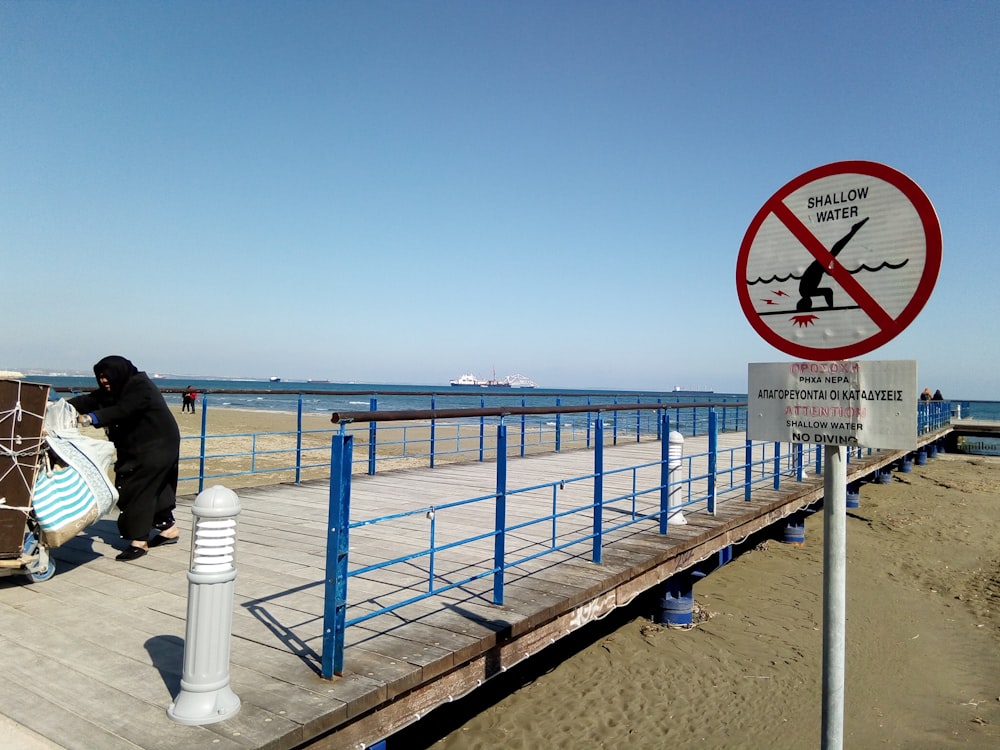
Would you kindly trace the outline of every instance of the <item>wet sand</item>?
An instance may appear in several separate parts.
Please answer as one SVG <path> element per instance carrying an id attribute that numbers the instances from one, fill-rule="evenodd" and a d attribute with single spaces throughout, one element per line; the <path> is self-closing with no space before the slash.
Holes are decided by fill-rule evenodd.
<path id="1" fill-rule="evenodd" d="M 696 607 L 707 619 L 688 630 L 668 629 L 651 622 L 657 598 L 648 596 L 487 684 L 477 694 L 439 709 L 397 737 L 395 747 L 449 750 L 560 748 L 787 748 L 791 750 L 820 747 L 822 690 L 822 512 L 807 519 L 805 547 L 794 547 L 764 538 L 751 540 L 746 552 L 695 585 Z M 1000 459 L 942 454 L 885 485 L 863 485 L 860 506 L 848 515 L 848 599 L 844 747 L 917 749 L 1000 748 Z"/>

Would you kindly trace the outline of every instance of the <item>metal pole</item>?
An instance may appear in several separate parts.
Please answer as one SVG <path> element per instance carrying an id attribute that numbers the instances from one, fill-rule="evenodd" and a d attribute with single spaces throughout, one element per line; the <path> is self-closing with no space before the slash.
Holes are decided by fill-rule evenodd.
<path id="1" fill-rule="evenodd" d="M 846 621 L 846 500 L 847 474 L 846 447 L 826 445 L 824 449 L 825 459 L 824 482 L 824 519 L 823 652 L 822 675 L 823 698 L 822 715 L 822 750 L 841 750 L 843 745 Z"/>

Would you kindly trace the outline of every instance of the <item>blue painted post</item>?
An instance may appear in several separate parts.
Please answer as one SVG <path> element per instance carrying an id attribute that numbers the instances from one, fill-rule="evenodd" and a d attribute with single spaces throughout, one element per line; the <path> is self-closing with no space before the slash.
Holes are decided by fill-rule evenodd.
<path id="1" fill-rule="evenodd" d="M 376 472 L 377 442 L 377 422 L 371 421 L 369 425 L 368 458 L 368 474 L 373 477 Z M 370 400 L 370 411 L 373 412 L 377 411 L 377 399 L 373 396 Z"/>
<path id="2" fill-rule="evenodd" d="M 348 538 L 350 511 L 350 497 L 353 436 L 349 434 L 334 435 L 331 442 L 331 476 L 328 513 L 328 533 L 326 553 L 326 575 L 324 591 L 324 622 L 321 671 L 322 676 L 327 679 L 343 674 L 346 621 L 349 542 Z"/>
<path id="3" fill-rule="evenodd" d="M 857 483 L 853 483 L 848 485 L 846 493 L 846 508 L 859 508 L 860 504 L 860 485 Z"/>
<path id="4" fill-rule="evenodd" d="M 555 442 L 555 451 L 560 453 L 561 447 L 561 414 L 557 412 L 556 415 L 556 424 L 555 431 L 556 429 Z M 557 407 L 561 405 L 561 399 L 557 397 L 556 402 Z"/>
<path id="5" fill-rule="evenodd" d="M 657 430 L 656 439 L 658 440 L 662 440 L 664 435 L 668 433 L 662 431 L 662 427 L 663 409 L 656 409 L 656 426 Z M 662 404 L 662 399 L 658 397 L 657 402 L 658 404 Z"/>
<path id="6" fill-rule="evenodd" d="M 922 466 L 926 465 L 927 459 L 927 453 L 922 447 L 917 453 L 916 459 L 916 463 L 918 466 Z"/>
<path id="7" fill-rule="evenodd" d="M 614 409 L 613 414 L 613 435 L 612 444 L 617 446 L 618 424 L 618 411 Z M 618 403 L 618 398 L 619 397 L 615 396 L 613 402 L 616 406 Z"/>
<path id="8" fill-rule="evenodd" d="M 774 445 L 773 470 L 773 487 L 776 491 L 780 489 L 781 444 L 780 442 L 775 442 Z"/>
<path id="9" fill-rule="evenodd" d="M 901 459 L 900 466 L 900 471 L 903 473 L 911 473 L 913 464 L 912 456 L 908 454 Z"/>
<path id="10" fill-rule="evenodd" d="M 691 627 L 693 621 L 693 578 L 687 571 L 675 575 L 665 582 L 663 596 L 660 602 L 661 608 L 657 622 L 673 628 Z"/>
<path id="11" fill-rule="evenodd" d="M 661 440 L 660 475 L 660 499 L 659 522 L 659 533 L 664 536 L 668 531 L 668 523 L 670 488 L 670 473 L 669 469 L 670 449 L 670 444 L 668 440 Z M 669 417 L 663 416 L 662 434 L 669 435 Z"/>
<path id="12" fill-rule="evenodd" d="M 708 479 L 708 512 L 715 516 L 716 511 L 718 438 L 718 433 L 717 414 L 714 407 L 710 407 L 709 412 L 709 422 L 708 426 L 709 432 Z"/>
<path id="13" fill-rule="evenodd" d="M 507 455 L 506 451 L 507 441 L 507 427 L 502 420 L 497 429 L 497 462 L 494 555 L 493 603 L 497 605 L 503 605 L 504 585 L 504 578 L 506 518 Z"/>
<path id="14" fill-rule="evenodd" d="M 207 417 L 209 396 L 206 392 L 202 398 L 200 446 L 198 489 L 199 494 L 204 488 L 204 479 L 206 471 L 207 431 Z"/>
<path id="15" fill-rule="evenodd" d="M 796 447 L 796 475 L 797 481 L 802 482 L 804 479 L 805 468 L 804 470 L 804 446 L 802 443 L 798 443 Z"/>
<path id="16" fill-rule="evenodd" d="M 479 461 L 484 462 L 485 427 L 485 416 L 480 416 L 479 421 Z M 485 409 L 485 398 L 480 398 L 480 407 Z"/>
<path id="17" fill-rule="evenodd" d="M 593 534 L 592 549 L 592 559 L 594 563 L 600 563 L 602 559 L 602 536 L 603 520 L 602 516 L 603 496 L 603 457 L 604 447 L 602 418 L 599 413 L 595 426 L 594 475 L 593 520 L 592 530 Z"/>
<path id="18" fill-rule="evenodd" d="M 751 500 L 752 492 L 752 440 L 748 438 L 745 441 L 745 455 L 744 478 L 744 499 L 747 501 Z"/>
<path id="19" fill-rule="evenodd" d="M 928 458 L 937 458 L 937 446 L 935 442 L 927 443 L 927 452 Z"/>
<path id="20" fill-rule="evenodd" d="M 430 425 L 429 464 L 430 468 L 434 468 L 435 462 L 436 440 L 436 420 L 431 418 Z M 430 406 L 431 410 L 436 410 L 436 401 L 434 395 L 431 398 Z"/>
<path id="21" fill-rule="evenodd" d="M 589 449 L 591 446 L 591 424 L 592 414 L 589 410 L 586 414 L 587 425 L 586 432 L 586 447 Z M 588 407 L 592 405 L 591 398 L 588 394 L 587 401 L 587 405 Z"/>
<path id="22" fill-rule="evenodd" d="M 717 554 L 717 566 L 720 567 L 732 561 L 733 557 L 733 545 L 729 545 L 721 549 Z"/>
<path id="23" fill-rule="evenodd" d="M 520 456 L 524 458 L 526 447 L 526 415 L 521 413 L 520 418 Z M 521 403 L 522 408 L 526 406 L 526 399 L 522 397 Z"/>
<path id="24" fill-rule="evenodd" d="M 782 541 L 787 544 L 795 546 L 803 546 L 805 541 L 805 518 L 804 514 L 800 512 L 796 512 L 786 519 L 784 527 Z"/>
<path id="25" fill-rule="evenodd" d="M 697 408 L 692 406 L 692 436 L 695 437 L 698 435 L 697 424 Z"/>
<path id="26" fill-rule="evenodd" d="M 298 394 L 297 415 L 297 429 L 296 452 L 296 460 L 295 483 L 300 485 L 301 481 L 302 453 L 302 431 L 303 425 L 302 421 L 303 413 L 303 402 L 302 393 Z"/>
<path id="27" fill-rule="evenodd" d="M 637 409 L 636 414 L 636 443 L 640 442 L 641 428 L 641 417 L 642 411 Z M 641 398 L 637 398 L 637 404 L 641 404 Z"/>
<path id="28" fill-rule="evenodd" d="M 822 465 L 822 455 L 823 453 L 821 444 L 815 444 L 815 474 L 819 475 L 823 472 Z"/>

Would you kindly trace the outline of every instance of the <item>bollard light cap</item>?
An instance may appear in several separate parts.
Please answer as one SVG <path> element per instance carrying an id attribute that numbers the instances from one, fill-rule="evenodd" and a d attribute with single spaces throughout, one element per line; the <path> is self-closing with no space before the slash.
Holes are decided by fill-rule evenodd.
<path id="1" fill-rule="evenodd" d="M 232 490 L 220 485 L 215 485 L 199 493 L 192 507 L 192 511 L 196 516 L 211 518 L 218 518 L 233 517 L 239 514 L 242 509 L 238 495 Z"/>

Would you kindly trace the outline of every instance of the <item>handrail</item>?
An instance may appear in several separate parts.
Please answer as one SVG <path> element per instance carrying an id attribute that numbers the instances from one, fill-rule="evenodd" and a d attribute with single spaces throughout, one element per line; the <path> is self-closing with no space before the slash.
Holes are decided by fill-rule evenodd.
<path id="1" fill-rule="evenodd" d="M 375 422 L 412 421 L 451 418 L 489 416 L 508 416 L 526 414 L 595 413 L 610 411 L 624 411 L 704 408 L 711 407 L 745 407 L 747 402 L 719 402 L 660 403 L 652 404 L 605 404 L 525 406 L 437 409 L 414 409 L 387 411 L 356 411 L 332 413 L 331 422 L 335 424 L 343 424 L 357 422 Z"/>

